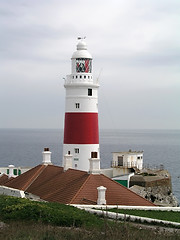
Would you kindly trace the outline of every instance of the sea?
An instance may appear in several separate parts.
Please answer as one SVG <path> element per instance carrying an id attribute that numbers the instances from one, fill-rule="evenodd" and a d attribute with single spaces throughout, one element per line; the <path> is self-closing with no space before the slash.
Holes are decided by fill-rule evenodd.
<path id="1" fill-rule="evenodd" d="M 180 204 L 180 130 L 122 130 L 102 129 L 100 132 L 100 146 L 101 168 L 108 168 L 111 166 L 112 156 L 112 152 L 128 151 L 130 149 L 133 151 L 144 151 L 144 166 L 153 168 L 154 169 L 158 169 L 163 166 L 171 173 L 173 192 Z M 45 147 L 49 147 L 52 154 L 52 162 L 56 165 L 62 165 L 63 134 L 63 130 L 57 129 L 0 129 L 0 167 L 8 166 L 10 164 L 17 166 L 25 166 L 32 167 L 42 163 L 42 152 Z"/>

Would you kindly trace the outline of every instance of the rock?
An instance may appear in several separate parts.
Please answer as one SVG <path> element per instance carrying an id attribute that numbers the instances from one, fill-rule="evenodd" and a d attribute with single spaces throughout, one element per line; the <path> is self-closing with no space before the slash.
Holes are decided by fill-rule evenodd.
<path id="1" fill-rule="evenodd" d="M 136 185 L 135 185 L 131 187 L 130 186 L 130 190 L 152 202 L 156 205 L 161 206 L 166 206 L 175 207 L 179 206 L 179 204 L 177 198 L 172 194 L 171 189 L 171 188 L 166 186 L 162 187 L 163 186 L 148 187 L 144 187 Z"/>
<path id="2" fill-rule="evenodd" d="M 168 171 L 163 169 L 164 170 L 162 170 L 143 169 L 143 171 L 131 177 L 130 182 L 130 189 L 134 192 L 152 202 L 157 205 L 162 206 L 168 206 L 175 207 L 179 206 L 179 204 L 177 198 L 173 195 L 172 190 L 171 177 Z"/>
<path id="3" fill-rule="evenodd" d="M 7 226 L 4 222 L 0 222 L 0 229 L 1 229 Z"/>

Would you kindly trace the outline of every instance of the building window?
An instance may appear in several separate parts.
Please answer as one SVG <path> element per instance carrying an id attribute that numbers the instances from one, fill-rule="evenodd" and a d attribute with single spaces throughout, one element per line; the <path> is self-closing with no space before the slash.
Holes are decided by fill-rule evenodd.
<path id="1" fill-rule="evenodd" d="M 84 76 L 84 80 L 86 77 L 87 76 Z"/>
<path id="2" fill-rule="evenodd" d="M 14 175 L 19 175 L 17 173 L 17 169 L 14 169 L 13 171 Z"/>
<path id="3" fill-rule="evenodd" d="M 88 89 L 88 96 L 92 96 L 92 89 Z"/>
<path id="4" fill-rule="evenodd" d="M 118 156 L 118 166 L 123 166 L 123 157 L 122 156 Z"/>
<path id="5" fill-rule="evenodd" d="M 77 78 L 78 78 L 77 74 L 76 77 Z"/>
<path id="6" fill-rule="evenodd" d="M 140 156 L 138 156 L 137 159 L 140 159 Z"/>
<path id="7" fill-rule="evenodd" d="M 79 154 L 79 148 L 76 148 L 74 149 L 76 154 Z"/>
<path id="8" fill-rule="evenodd" d="M 75 103 L 76 108 L 80 108 L 80 103 Z"/>
<path id="9" fill-rule="evenodd" d="M 81 78 L 82 78 L 81 74 L 80 77 Z"/>

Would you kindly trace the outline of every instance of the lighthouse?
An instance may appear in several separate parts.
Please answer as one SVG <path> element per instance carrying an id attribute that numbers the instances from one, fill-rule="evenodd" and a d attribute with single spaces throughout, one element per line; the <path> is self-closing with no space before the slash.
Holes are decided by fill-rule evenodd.
<path id="1" fill-rule="evenodd" d="M 87 171 L 89 171 L 89 159 L 94 157 L 100 160 L 99 141 L 98 116 L 98 91 L 99 85 L 97 81 L 93 79 L 92 70 L 92 55 L 88 52 L 86 43 L 84 39 L 78 38 L 77 50 L 73 54 L 71 60 L 71 74 L 66 76 L 64 86 L 66 91 L 65 108 L 64 134 L 63 151 L 63 166 L 68 156 L 71 156 L 72 161 L 71 168 Z"/>

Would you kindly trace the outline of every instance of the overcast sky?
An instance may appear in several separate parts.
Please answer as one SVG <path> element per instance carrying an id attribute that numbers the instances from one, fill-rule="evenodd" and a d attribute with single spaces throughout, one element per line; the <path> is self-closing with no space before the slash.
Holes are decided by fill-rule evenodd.
<path id="1" fill-rule="evenodd" d="M 65 97 L 65 91 L 63 85 L 63 79 L 71 70 L 71 57 L 76 48 L 78 36 L 85 36 L 89 51 L 93 56 L 93 70 L 94 78 L 99 78 L 100 83 L 99 96 L 99 122 L 100 128 L 140 129 L 180 129 L 180 0 L 174 0 L 81 0 L 0 0 L 0 128 L 63 128 Z"/>

